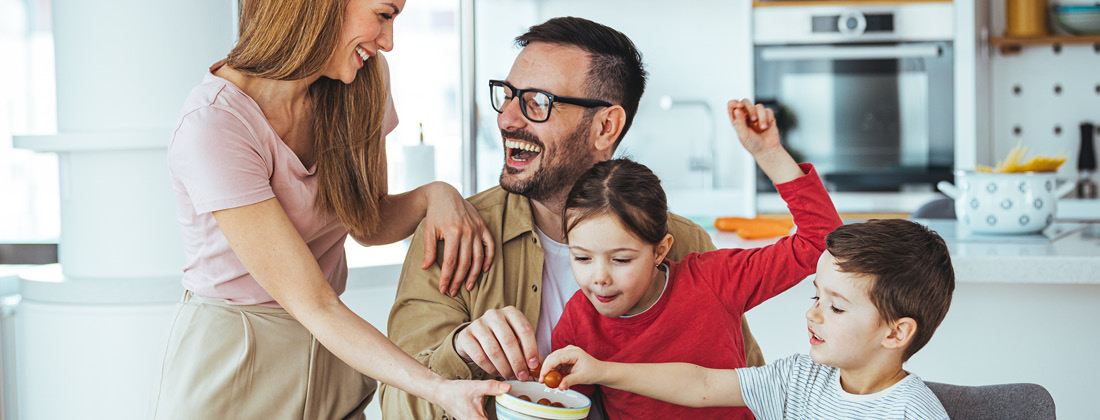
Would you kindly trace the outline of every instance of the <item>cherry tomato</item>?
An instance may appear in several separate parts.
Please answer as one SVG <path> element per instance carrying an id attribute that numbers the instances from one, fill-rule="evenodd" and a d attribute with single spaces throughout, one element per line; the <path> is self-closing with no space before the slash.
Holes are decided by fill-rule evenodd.
<path id="1" fill-rule="evenodd" d="M 557 371 L 550 371 L 545 375 L 544 379 L 544 383 L 547 387 L 552 388 L 558 388 L 562 380 L 562 375 Z"/>
<path id="2" fill-rule="evenodd" d="M 550 400 L 546 398 L 541 398 L 537 403 L 537 404 L 546 406 L 550 406 L 551 405 L 551 401 Z"/>
<path id="3" fill-rule="evenodd" d="M 541 372 L 541 362 L 539 365 L 533 368 L 528 368 L 528 372 L 530 375 L 530 380 L 534 381 L 538 381 L 537 380 Z"/>
<path id="4" fill-rule="evenodd" d="M 550 405 L 553 407 L 564 408 L 566 407 L 563 403 L 559 402 L 554 402 Z"/>
<path id="5" fill-rule="evenodd" d="M 525 401 L 530 402 L 531 402 L 531 398 L 529 396 L 523 395 L 519 395 L 518 398 Z"/>

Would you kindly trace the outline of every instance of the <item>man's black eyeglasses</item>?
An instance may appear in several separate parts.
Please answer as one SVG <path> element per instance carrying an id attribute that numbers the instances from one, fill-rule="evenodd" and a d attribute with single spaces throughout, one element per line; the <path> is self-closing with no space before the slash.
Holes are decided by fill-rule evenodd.
<path id="1" fill-rule="evenodd" d="M 570 104 L 590 108 L 605 106 L 611 106 L 612 104 L 603 100 L 555 95 L 538 89 L 518 89 L 501 80 L 489 80 L 492 106 L 500 114 L 513 98 L 518 97 L 522 100 L 520 108 L 523 115 L 532 122 L 544 122 L 548 120 L 553 106 L 555 102 Z"/>

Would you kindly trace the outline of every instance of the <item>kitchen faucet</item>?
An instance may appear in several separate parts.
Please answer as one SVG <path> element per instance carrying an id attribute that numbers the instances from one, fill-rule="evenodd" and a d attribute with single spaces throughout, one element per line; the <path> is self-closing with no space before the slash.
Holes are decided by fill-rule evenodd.
<path id="1" fill-rule="evenodd" d="M 707 101 L 702 99 L 675 99 L 667 95 L 660 98 L 659 105 L 662 110 L 668 111 L 675 107 L 701 107 L 704 115 L 704 133 L 702 137 L 705 144 L 705 153 L 709 153 L 709 156 L 691 156 L 688 161 L 688 170 L 694 172 L 711 172 L 709 177 L 703 176 L 703 189 L 715 189 L 717 174 L 715 162 L 717 152 L 714 137 L 714 114 L 713 109 Z"/>

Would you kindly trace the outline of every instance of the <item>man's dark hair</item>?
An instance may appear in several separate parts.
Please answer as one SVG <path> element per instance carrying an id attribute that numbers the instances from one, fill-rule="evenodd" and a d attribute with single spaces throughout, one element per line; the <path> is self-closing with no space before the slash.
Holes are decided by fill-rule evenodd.
<path id="1" fill-rule="evenodd" d="M 604 25 L 586 19 L 574 17 L 557 17 L 530 28 L 528 32 L 516 38 L 515 42 L 520 48 L 534 42 L 542 42 L 555 45 L 576 47 L 588 53 L 590 64 L 583 90 L 589 97 L 621 105 L 625 112 L 625 123 L 621 132 L 614 145 L 615 149 L 630 127 L 645 88 L 647 74 L 644 68 L 641 55 L 628 37 L 620 32 Z"/>
<path id="2" fill-rule="evenodd" d="M 948 312 L 955 286 L 954 273 L 948 249 L 943 239 L 936 233 L 917 223 L 901 219 L 883 219 L 841 226 L 826 237 L 826 249 L 836 260 L 840 272 L 866 275 L 871 278 L 867 293 L 883 320 L 889 323 L 905 317 L 915 319 L 917 326 L 917 332 L 903 354 L 903 361 L 907 360 L 927 343 Z"/>

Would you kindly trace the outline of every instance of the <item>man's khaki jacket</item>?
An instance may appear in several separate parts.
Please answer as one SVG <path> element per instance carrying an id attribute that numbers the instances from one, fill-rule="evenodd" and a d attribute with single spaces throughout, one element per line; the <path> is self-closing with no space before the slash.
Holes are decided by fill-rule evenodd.
<path id="1" fill-rule="evenodd" d="M 541 288 L 544 253 L 535 230 L 530 201 L 525 197 L 509 193 L 497 186 L 469 198 L 469 202 L 477 209 L 494 239 L 496 251 L 490 270 L 480 276 L 472 291 L 461 288 L 456 297 L 442 294 L 438 289 L 440 269 L 438 262 L 425 271 L 420 268 L 423 257 L 422 225 L 416 230 L 403 266 L 395 302 L 389 317 L 387 336 L 404 351 L 446 379 L 493 379 L 474 363 L 466 363 L 456 352 L 453 339 L 456 333 L 489 310 L 513 305 L 525 315 L 532 326 L 537 325 L 541 301 Z M 381 383 L 379 395 L 383 417 L 387 419 L 448 419 L 443 409 L 394 387 Z M 685 218 L 670 213 L 668 223 L 674 242 L 667 258 L 678 261 L 691 252 L 704 252 L 716 249 L 706 231 Z M 748 366 L 760 366 L 765 363 L 760 349 L 744 320 L 742 324 Z M 441 242 L 436 256 L 443 257 Z"/>

